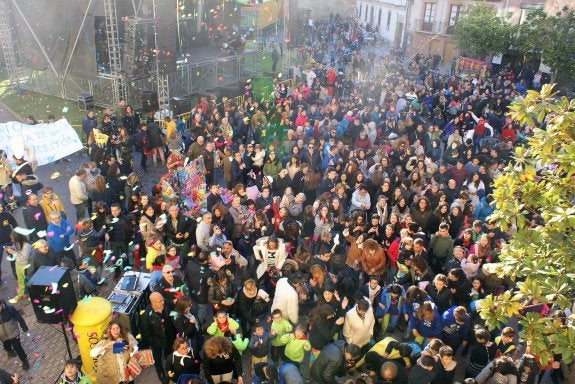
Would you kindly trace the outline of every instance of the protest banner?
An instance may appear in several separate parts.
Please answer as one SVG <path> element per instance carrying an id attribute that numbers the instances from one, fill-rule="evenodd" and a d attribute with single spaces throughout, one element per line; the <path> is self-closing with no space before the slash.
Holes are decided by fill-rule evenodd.
<path id="1" fill-rule="evenodd" d="M 28 148 L 32 148 L 38 165 L 44 165 L 55 161 L 81 150 L 83 146 L 76 132 L 66 119 L 61 119 L 53 123 L 49 123 L 33 125 L 29 125 L 18 122 L 12 121 L 0 124 L 0 149 L 4 149 L 11 161 L 13 153 L 21 153 Z"/>

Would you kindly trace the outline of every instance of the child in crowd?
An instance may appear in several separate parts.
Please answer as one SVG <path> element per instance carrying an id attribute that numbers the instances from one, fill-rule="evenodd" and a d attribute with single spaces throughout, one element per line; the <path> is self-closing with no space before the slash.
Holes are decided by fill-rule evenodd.
<path id="1" fill-rule="evenodd" d="M 267 362 L 267 358 L 270 350 L 270 335 L 268 331 L 260 324 L 253 326 L 253 331 L 249 343 L 249 348 L 251 352 L 252 356 L 252 362 L 251 366 L 253 372 L 255 365 L 263 362 Z"/>
<path id="2" fill-rule="evenodd" d="M 91 384 L 89 377 L 83 375 L 78 369 L 76 362 L 73 360 L 68 360 L 65 364 L 63 373 L 62 373 L 57 384 Z"/>
<path id="3" fill-rule="evenodd" d="M 214 322 L 207 328 L 206 332 L 212 336 L 216 336 L 235 337 L 238 332 L 239 326 L 238 322 L 232 318 L 228 316 L 226 312 L 222 311 L 218 311 L 214 318 Z"/>
<path id="4" fill-rule="evenodd" d="M 479 259 L 477 255 L 473 254 L 469 254 L 467 257 L 462 259 L 460 265 L 464 272 L 467 278 L 471 280 L 473 278 L 477 276 L 479 268 L 480 268 L 481 264 L 479 263 Z"/>
<path id="5" fill-rule="evenodd" d="M 497 357 L 503 355 L 507 356 L 512 357 L 516 350 L 516 346 L 513 340 L 515 336 L 515 330 L 509 326 L 504 328 L 503 329 L 501 335 L 496 337 L 494 340 L 494 342 L 497 347 L 497 351 L 496 353 Z"/>
<path id="6" fill-rule="evenodd" d="M 306 336 L 306 328 L 303 324 L 298 324 L 295 328 L 294 332 L 290 334 L 284 334 L 281 338 L 281 342 L 285 344 L 285 355 L 288 360 L 294 364 L 299 367 L 304 358 L 305 351 L 311 351 L 311 345 Z"/>
<path id="7" fill-rule="evenodd" d="M 270 336 L 271 336 L 271 351 L 272 359 L 276 364 L 280 358 L 284 356 L 285 344 L 281 339 L 284 335 L 292 331 L 292 326 L 288 320 L 283 319 L 281 311 L 278 309 L 274 309 L 272 312 L 272 320 Z"/>
<path id="8" fill-rule="evenodd" d="M 260 362 L 254 366 L 253 370 L 252 379 L 252 384 L 276 383 L 278 379 L 278 369 L 275 365 L 265 362 Z"/>

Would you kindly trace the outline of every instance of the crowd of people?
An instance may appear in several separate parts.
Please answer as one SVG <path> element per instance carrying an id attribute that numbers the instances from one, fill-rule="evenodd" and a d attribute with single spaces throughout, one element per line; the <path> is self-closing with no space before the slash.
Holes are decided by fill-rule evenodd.
<path id="1" fill-rule="evenodd" d="M 59 197 L 33 178 L 33 166 L 22 158 L 12 178 L 15 194 L 2 197 L 23 206 L 24 226 L 35 231 L 23 235 L 7 206 L 0 209 L 0 249 L 8 252 L 20 289 L 10 304 L 26 299 L 25 278 L 42 266 L 59 264 L 71 268 L 78 298 L 94 293 L 105 280 L 105 268 L 112 268 L 116 279 L 128 268 L 151 272 L 149 304 L 142 314 L 139 341 L 114 321 L 109 325 L 105 339 L 92 350 L 92 357 L 100 360 L 97 382 L 122 383 L 132 380 L 125 369 L 131 355 L 143 347 L 151 348 L 158 377 L 162 382 L 255 383 L 336 383 L 342 376 L 354 383 L 454 383 L 458 364 L 464 363 L 462 383 L 536 383 L 548 370 L 554 383 L 561 382 L 560 355 L 545 367 L 517 342 L 517 329 L 511 323 L 489 333 L 478 316 L 477 302 L 488 294 L 500 292 L 514 283 L 497 277 L 490 267 L 514 229 L 503 231 L 491 220 L 493 181 L 507 163 L 515 146 L 524 144 L 532 129 L 505 118 L 509 105 L 534 84 L 515 68 L 507 67 L 492 73 L 488 67 L 467 76 L 437 74 L 425 55 L 416 55 L 406 65 L 393 57 L 376 57 L 361 52 L 361 29 L 349 20 L 336 17 L 315 23 L 308 40 L 312 49 L 321 40 L 325 51 L 314 54 L 319 64 L 302 72 L 291 87 L 278 81 L 272 102 L 256 102 L 250 82 L 245 85 L 243 103 L 201 99 L 188 120 L 165 118 L 162 128 L 152 116 L 140 116 L 122 101 L 116 112 L 106 109 L 100 123 L 90 111 L 81 123 L 90 147 L 90 161 L 82 164 L 68 183 L 77 225 L 69 224 Z M 150 158 L 154 167 L 165 167 L 167 175 L 201 156 L 208 193 L 205 212 L 190 208 L 166 189 L 167 176 L 149 192 L 142 189 L 137 169 L 147 173 Z M 525 311 L 567 322 L 566 313 L 535 302 L 525 302 Z M 370 74 L 367 81 L 355 82 L 350 74 L 364 67 Z M 70 236 L 80 239 L 78 256 L 71 248 Z M 0 338 L 9 348 L 11 337 L 0 330 Z M 132 159 L 140 157 L 139 169 Z"/>

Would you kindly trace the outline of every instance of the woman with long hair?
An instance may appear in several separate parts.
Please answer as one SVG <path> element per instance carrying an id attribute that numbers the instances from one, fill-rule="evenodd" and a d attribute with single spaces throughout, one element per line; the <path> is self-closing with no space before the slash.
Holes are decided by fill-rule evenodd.
<path id="1" fill-rule="evenodd" d="M 118 163 L 115 163 L 109 166 L 106 176 L 107 185 L 109 188 L 112 198 L 112 203 L 117 203 L 123 205 L 125 197 L 125 182 L 120 177 L 120 169 Z"/>
<path id="2" fill-rule="evenodd" d="M 18 284 L 17 295 L 13 298 L 9 300 L 9 304 L 16 304 L 18 301 L 27 297 L 25 294 L 27 269 L 32 270 L 28 266 L 31 261 L 32 251 L 32 247 L 25 236 L 14 231 L 13 231 L 10 236 L 11 241 L 13 245 L 5 248 L 6 251 L 15 262 L 15 270 Z"/>
<path id="3" fill-rule="evenodd" d="M 199 323 L 195 316 L 190 311 L 192 306 L 192 302 L 190 298 L 186 296 L 180 296 L 176 301 L 174 308 L 174 313 L 170 316 L 170 320 L 177 334 L 182 338 L 188 341 L 191 348 L 197 353 L 200 351 L 203 340 Z"/>
<path id="4" fill-rule="evenodd" d="M 90 199 L 94 202 L 102 201 L 106 204 L 109 208 L 113 202 L 113 196 L 111 191 L 106 182 L 106 179 L 101 175 L 97 175 L 95 178 L 94 187 L 89 194 Z"/>
<path id="5" fill-rule="evenodd" d="M 231 383 L 233 378 L 236 378 L 238 384 L 243 384 L 243 374 L 242 359 L 240 353 L 228 338 L 221 336 L 214 336 L 206 341 L 204 345 L 204 358 L 203 360 L 204 374 L 209 384 L 217 384 L 225 382 Z"/>
<path id="6" fill-rule="evenodd" d="M 478 256 L 481 264 L 488 263 L 492 262 L 493 251 L 491 248 L 490 240 L 487 234 L 482 234 L 479 239 L 479 241 L 473 244 L 469 248 L 469 253 L 472 253 Z"/>
<path id="7" fill-rule="evenodd" d="M 142 213 L 139 224 L 139 228 L 143 243 L 148 247 L 150 241 L 152 237 L 158 233 L 155 225 L 157 218 L 154 207 L 148 204 L 143 208 Z"/>
<path id="8" fill-rule="evenodd" d="M 115 384 L 133 382 L 126 372 L 127 365 L 131 355 L 138 350 L 137 341 L 127 330 L 122 328 L 118 320 L 114 319 L 109 323 L 102 339 L 91 349 L 90 354 L 92 358 L 97 359 L 97 367 L 96 376 L 97 382 Z"/>

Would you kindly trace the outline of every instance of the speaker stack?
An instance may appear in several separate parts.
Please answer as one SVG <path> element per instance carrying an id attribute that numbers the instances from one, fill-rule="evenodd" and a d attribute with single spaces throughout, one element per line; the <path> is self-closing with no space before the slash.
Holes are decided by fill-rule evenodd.
<path id="1" fill-rule="evenodd" d="M 75 309 L 77 305 L 76 295 L 73 286 L 69 270 L 63 267 L 51 267 L 43 266 L 34 274 L 27 284 L 29 295 L 38 323 L 56 324 L 67 318 Z"/>
<path id="2" fill-rule="evenodd" d="M 158 111 L 160 109 L 159 106 L 158 96 L 156 91 L 143 91 L 141 96 L 142 106 L 143 109 L 146 113 Z"/>
<path id="3" fill-rule="evenodd" d="M 94 108 L 94 100 L 93 95 L 87 93 L 83 93 L 78 96 L 78 98 L 77 103 L 80 110 L 85 111 L 93 110 Z"/>

